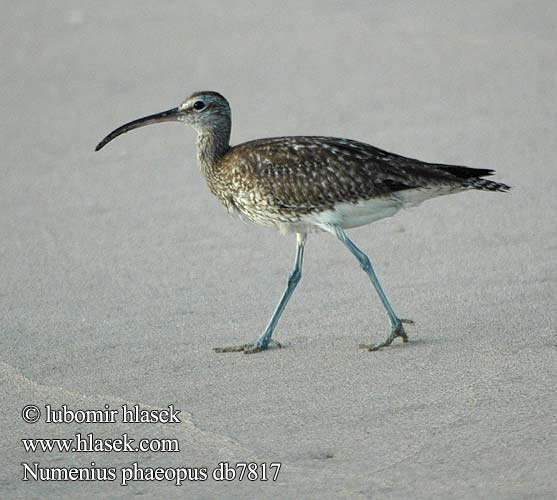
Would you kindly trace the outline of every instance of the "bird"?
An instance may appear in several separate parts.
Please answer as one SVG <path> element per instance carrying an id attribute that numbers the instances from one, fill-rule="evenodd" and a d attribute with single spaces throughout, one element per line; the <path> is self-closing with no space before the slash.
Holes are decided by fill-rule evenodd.
<path id="1" fill-rule="evenodd" d="M 279 230 L 283 234 L 296 234 L 296 250 L 293 269 L 289 275 L 284 291 L 268 323 L 257 340 L 239 345 L 213 348 L 217 352 L 243 352 L 247 354 L 262 352 L 273 346 L 282 347 L 272 337 L 278 322 L 302 276 L 302 267 L 306 242 L 310 233 L 324 232 L 334 236 L 350 251 L 371 281 L 389 319 L 390 331 L 386 339 L 378 343 L 360 344 L 360 348 L 373 352 L 388 346 L 399 337 L 404 344 L 409 340 L 403 325 L 415 323 L 396 314 L 383 289 L 368 257 L 346 234 L 346 230 L 365 225 L 393 216 L 402 209 L 416 206 L 429 199 L 444 195 L 473 190 L 506 192 L 511 189 L 508 185 L 487 179 L 495 170 L 425 162 L 385 151 L 365 143 L 343 138 L 319 136 L 289 136 L 258 139 L 231 146 L 231 106 L 224 96 L 214 91 L 193 92 L 175 108 L 131 121 L 117 128 L 97 144 L 95 152 L 120 135 L 137 128 L 163 122 L 181 122 L 194 128 L 197 133 L 197 163 L 210 191 L 229 212 L 254 223 Z"/>

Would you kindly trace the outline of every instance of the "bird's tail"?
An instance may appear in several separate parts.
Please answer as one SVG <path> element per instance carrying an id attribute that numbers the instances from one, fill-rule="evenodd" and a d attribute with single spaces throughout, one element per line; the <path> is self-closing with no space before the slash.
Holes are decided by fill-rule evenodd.
<path id="1" fill-rule="evenodd" d="M 465 181 L 463 185 L 470 188 L 481 190 L 501 192 L 507 192 L 512 188 L 504 183 L 495 182 L 487 179 L 481 178 L 470 178 Z"/>
<path id="2" fill-rule="evenodd" d="M 501 192 L 506 192 L 512 188 L 505 184 L 493 181 L 483 178 L 494 174 L 494 170 L 488 169 L 479 169 L 461 166 L 443 165 L 439 167 L 463 181 L 462 182 L 463 187 L 481 190 Z"/>

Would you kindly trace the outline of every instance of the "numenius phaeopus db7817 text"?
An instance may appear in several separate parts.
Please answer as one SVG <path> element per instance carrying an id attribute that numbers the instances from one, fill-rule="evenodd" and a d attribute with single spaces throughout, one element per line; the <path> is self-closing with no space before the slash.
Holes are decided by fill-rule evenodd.
<path id="1" fill-rule="evenodd" d="M 231 113 L 229 102 L 216 91 L 195 92 L 175 108 L 130 122 L 114 130 L 97 145 L 96 152 L 118 136 L 133 129 L 154 123 L 177 121 L 191 125 L 197 132 L 197 162 L 210 190 L 228 210 L 261 225 L 276 228 L 285 233 L 296 233 L 297 245 L 294 268 L 289 277 L 286 288 L 268 324 L 259 339 L 252 343 L 232 347 L 216 348 L 217 352 L 258 352 L 268 348 L 277 323 L 301 277 L 305 243 L 308 232 L 325 231 L 335 236 L 350 250 L 370 279 L 389 317 L 391 333 L 382 343 L 360 346 L 369 350 L 375 350 L 390 345 L 398 336 L 406 343 L 408 339 L 402 324 L 412 322 L 398 317 L 388 300 L 368 258 L 345 233 L 345 229 L 361 226 L 393 215 L 403 208 L 414 206 L 427 199 L 471 189 L 503 192 L 510 189 L 507 185 L 486 179 L 494 170 L 428 163 L 387 152 L 364 143 L 340 138 L 312 136 L 298 136 L 261 139 L 230 147 Z"/>

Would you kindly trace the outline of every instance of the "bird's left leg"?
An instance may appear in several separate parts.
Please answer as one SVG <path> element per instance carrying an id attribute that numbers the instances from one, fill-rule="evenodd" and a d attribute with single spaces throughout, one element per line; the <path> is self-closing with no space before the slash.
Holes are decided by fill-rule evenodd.
<path id="1" fill-rule="evenodd" d="M 271 337 L 282 314 L 302 275 L 302 268 L 304 249 L 307 235 L 303 233 L 297 233 L 297 248 L 294 268 L 288 279 L 287 286 L 272 316 L 263 333 L 257 341 L 253 343 L 237 346 L 218 348 L 214 348 L 214 351 L 221 353 L 226 352 L 243 352 L 247 354 L 266 350 L 271 342 Z M 280 344 L 276 344 L 280 347 Z"/>
<path id="2" fill-rule="evenodd" d="M 413 324 L 413 320 L 401 319 L 396 315 L 385 294 L 376 275 L 367 255 L 358 248 L 346 235 L 343 229 L 339 226 L 335 225 L 327 226 L 328 231 L 336 235 L 339 240 L 346 246 L 359 262 L 361 267 L 368 275 L 378 294 L 389 317 L 391 328 L 391 333 L 387 339 L 381 343 L 377 344 L 360 344 L 360 348 L 366 349 L 370 351 L 374 351 L 390 345 L 399 336 L 404 343 L 408 342 L 408 337 L 403 327 L 403 323 Z"/>

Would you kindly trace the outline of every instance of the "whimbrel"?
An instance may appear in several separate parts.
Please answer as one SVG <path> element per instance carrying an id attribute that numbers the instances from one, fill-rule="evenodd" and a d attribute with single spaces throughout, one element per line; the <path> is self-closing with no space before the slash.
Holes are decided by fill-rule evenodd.
<path id="1" fill-rule="evenodd" d="M 255 342 L 232 347 L 214 348 L 218 352 L 238 352 L 253 353 L 268 349 L 276 326 L 301 277 L 305 243 L 309 232 L 322 231 L 335 235 L 354 256 L 370 279 L 388 315 L 391 331 L 386 340 L 377 344 L 361 344 L 362 349 L 375 350 L 388 346 L 399 336 L 406 343 L 408 339 L 402 323 L 413 323 L 398 317 L 387 298 L 368 258 L 345 233 L 345 229 L 361 226 L 393 215 L 401 209 L 418 204 L 430 198 L 472 189 L 505 192 L 510 186 L 485 179 L 495 171 L 451 165 L 428 163 L 391 153 L 361 142 L 340 138 L 313 136 L 297 136 L 260 139 L 230 147 L 231 113 L 229 103 L 221 94 L 211 91 L 195 92 L 175 108 L 132 121 L 114 130 L 97 145 L 96 151 L 121 134 L 142 126 L 169 121 L 185 122 L 197 131 L 197 162 L 210 190 L 230 212 L 261 225 L 275 228 L 284 233 L 295 233 L 297 240 L 295 263 L 280 301 L 262 334 Z"/>

